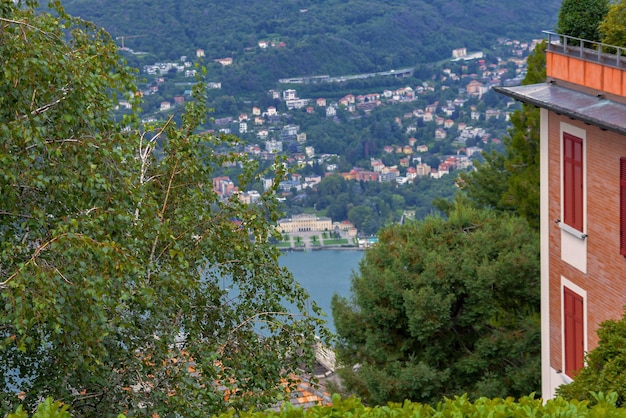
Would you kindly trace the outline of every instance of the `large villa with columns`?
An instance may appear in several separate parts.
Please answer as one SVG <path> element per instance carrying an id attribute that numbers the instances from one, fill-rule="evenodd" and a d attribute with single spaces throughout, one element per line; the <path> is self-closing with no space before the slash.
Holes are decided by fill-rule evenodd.
<path id="1" fill-rule="evenodd" d="M 293 216 L 290 218 L 284 218 L 277 221 L 277 228 L 279 232 L 284 233 L 311 232 L 340 231 L 348 237 L 353 237 L 357 235 L 357 230 L 352 223 L 347 221 L 339 222 L 333 222 L 331 218 L 327 217 L 318 217 L 313 214 L 298 214 Z"/>
<path id="2" fill-rule="evenodd" d="M 312 214 L 297 214 L 290 218 L 284 218 L 277 221 L 277 229 L 282 233 L 316 231 L 331 231 L 333 227 L 332 219 L 328 217 L 318 217 Z"/>

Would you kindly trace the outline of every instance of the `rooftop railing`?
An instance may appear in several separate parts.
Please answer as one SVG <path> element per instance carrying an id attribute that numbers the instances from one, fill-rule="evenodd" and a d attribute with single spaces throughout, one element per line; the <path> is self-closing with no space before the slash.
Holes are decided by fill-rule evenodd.
<path id="1" fill-rule="evenodd" d="M 542 31 L 548 36 L 547 46 L 547 50 L 578 58 L 589 61 L 597 62 L 602 64 L 619 68 L 626 69 L 626 48 L 616 46 L 560 34 L 550 31 Z"/>

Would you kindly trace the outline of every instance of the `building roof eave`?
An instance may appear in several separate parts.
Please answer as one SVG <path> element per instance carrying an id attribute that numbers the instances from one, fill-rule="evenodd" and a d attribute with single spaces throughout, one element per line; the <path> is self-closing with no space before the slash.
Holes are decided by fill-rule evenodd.
<path id="1" fill-rule="evenodd" d="M 596 96 L 547 82 L 529 85 L 510 87 L 494 87 L 495 91 L 527 104 L 546 109 L 603 129 L 626 135 L 626 105 L 606 98 L 601 94 Z"/>

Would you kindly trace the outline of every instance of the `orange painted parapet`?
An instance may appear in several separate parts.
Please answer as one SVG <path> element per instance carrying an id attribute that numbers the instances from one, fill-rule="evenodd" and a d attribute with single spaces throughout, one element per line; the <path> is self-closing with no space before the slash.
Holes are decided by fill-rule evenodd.
<path id="1" fill-rule="evenodd" d="M 603 92 L 615 95 L 626 97 L 626 71 L 623 69 L 578 57 L 550 51 L 546 51 L 546 73 L 548 77 L 557 80 L 561 80 L 595 90 L 599 93 Z"/>

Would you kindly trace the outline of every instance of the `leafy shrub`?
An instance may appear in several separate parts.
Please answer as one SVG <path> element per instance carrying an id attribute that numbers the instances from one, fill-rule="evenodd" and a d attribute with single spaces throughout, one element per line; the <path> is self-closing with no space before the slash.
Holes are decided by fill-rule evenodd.
<path id="1" fill-rule="evenodd" d="M 39 404 L 36 411 L 32 416 L 32 418 L 70 418 L 71 414 L 67 411 L 69 407 L 68 405 L 64 405 L 58 401 L 54 401 L 50 398 L 47 398 Z M 7 415 L 7 418 L 28 418 L 28 412 L 24 411 L 22 406 L 19 406 L 15 413 Z"/>
<path id="2" fill-rule="evenodd" d="M 586 365 L 579 373 L 573 383 L 559 387 L 557 393 L 567 399 L 587 400 L 593 403 L 597 402 L 595 392 L 614 392 L 616 396 L 616 405 L 623 406 L 626 399 L 626 360 L 626 317 L 620 320 L 609 320 L 602 323 L 598 331 L 599 341 L 598 346 L 587 354 Z"/>
<path id="3" fill-rule="evenodd" d="M 390 403 L 384 406 L 368 407 L 356 398 L 341 399 L 340 395 L 332 395 L 333 406 L 318 406 L 305 410 L 287 403 L 279 410 L 238 412 L 232 411 L 221 413 L 218 418 L 230 418 L 236 415 L 241 418 L 275 417 L 282 418 L 315 417 L 361 417 L 365 418 L 384 417 L 394 417 L 399 418 L 408 417 L 419 418 L 442 417 L 491 417 L 495 418 L 526 417 L 595 417 L 599 418 L 626 417 L 626 409 L 616 407 L 617 394 L 612 393 L 607 396 L 597 393 L 594 405 L 587 401 L 568 401 L 560 397 L 543 403 L 542 399 L 536 399 L 533 394 L 516 401 L 512 398 L 480 398 L 473 402 L 469 401 L 467 395 L 459 396 L 452 399 L 445 398 L 434 407 L 430 405 L 407 401 L 403 403 Z M 69 414 L 64 406 L 47 398 L 39 407 L 33 418 L 70 418 Z M 28 416 L 20 407 L 16 413 L 8 415 L 8 418 L 27 418 Z M 124 418 L 124 414 L 117 417 Z"/>

